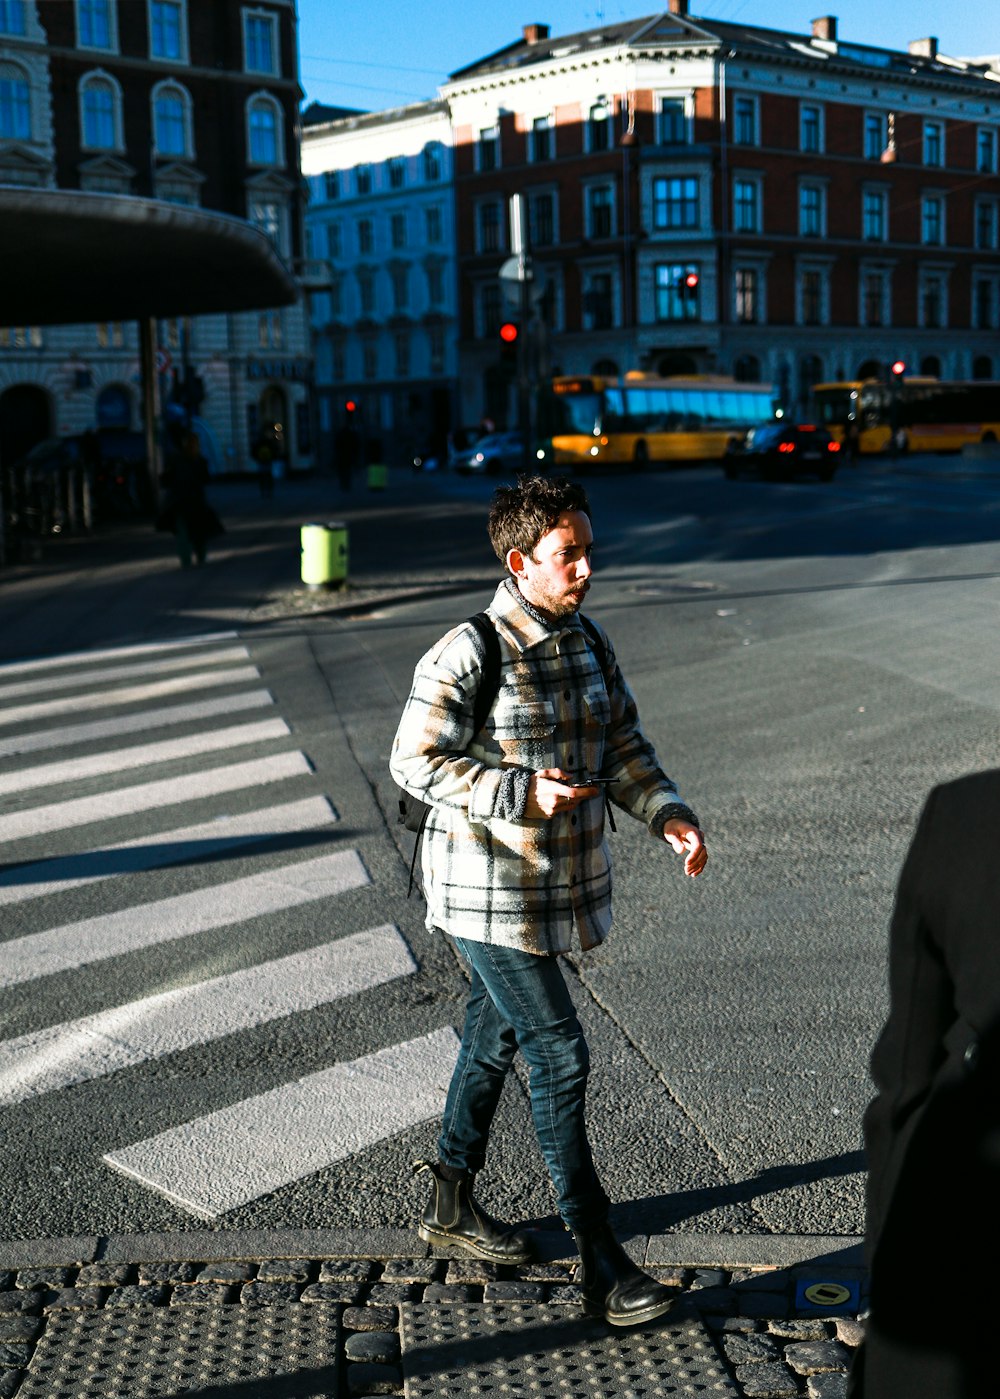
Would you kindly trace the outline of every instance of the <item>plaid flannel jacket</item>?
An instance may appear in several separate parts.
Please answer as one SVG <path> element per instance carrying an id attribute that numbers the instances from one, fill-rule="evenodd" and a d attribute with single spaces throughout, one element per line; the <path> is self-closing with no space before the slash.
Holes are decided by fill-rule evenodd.
<path id="1" fill-rule="evenodd" d="M 431 806 L 423 837 L 422 866 L 428 926 L 469 940 L 493 942 L 541 955 L 571 951 L 574 927 L 584 950 L 605 940 L 611 923 L 611 871 L 604 831 L 604 800 L 601 794 L 547 820 L 524 817 L 530 775 L 542 768 L 559 767 L 568 773 L 613 778 L 612 801 L 661 836 L 664 821 L 675 815 L 694 821 L 641 730 L 635 701 L 623 678 L 605 634 L 610 685 L 576 615 L 551 627 L 524 601 L 513 582 L 502 583 L 488 609 L 500 640 L 501 676 L 498 697 L 481 732 L 473 733 L 473 705 L 482 663 L 478 637 L 467 622 L 447 633 L 419 662 L 392 749 L 390 768 L 396 783 Z"/>

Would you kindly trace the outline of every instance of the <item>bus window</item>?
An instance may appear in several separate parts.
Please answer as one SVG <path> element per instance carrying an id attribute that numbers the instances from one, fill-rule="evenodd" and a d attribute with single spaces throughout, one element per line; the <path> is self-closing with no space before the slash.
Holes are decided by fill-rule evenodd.
<path id="1" fill-rule="evenodd" d="M 616 388 L 608 388 L 604 394 L 604 412 L 601 425 L 603 432 L 622 431 L 624 424 L 624 399 L 623 390 Z"/>
<path id="2" fill-rule="evenodd" d="M 705 391 L 704 396 L 706 422 L 717 423 L 723 419 L 722 396 L 718 391 Z"/>
<path id="3" fill-rule="evenodd" d="M 704 421 L 706 414 L 705 393 L 701 390 L 687 390 L 684 395 L 686 401 L 687 417 L 686 426 L 692 430 L 700 426 Z"/>

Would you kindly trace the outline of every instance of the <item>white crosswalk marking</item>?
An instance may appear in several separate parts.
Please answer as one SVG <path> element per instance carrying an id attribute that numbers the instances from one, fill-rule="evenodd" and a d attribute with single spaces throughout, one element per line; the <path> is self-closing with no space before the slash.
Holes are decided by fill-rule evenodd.
<path id="1" fill-rule="evenodd" d="M 199 689 L 213 688 L 260 679 L 256 666 L 249 665 L 218 671 L 195 672 L 165 680 L 107 691 L 96 691 L 85 698 L 81 696 L 69 696 L 54 700 L 10 707 L 0 711 L 0 725 L 9 726 L 18 723 L 78 712 L 82 708 L 103 708 L 140 702 L 183 691 L 187 693 Z"/>
<path id="2" fill-rule="evenodd" d="M 94 741 L 217 717 L 273 705 L 273 698 L 267 689 L 256 689 L 247 692 L 183 705 L 167 706 L 59 728 L 26 733 L 0 740 L 0 758 L 24 755 L 53 748 L 70 747 Z"/>
<path id="3" fill-rule="evenodd" d="M 336 895 L 369 883 L 370 878 L 357 852 L 348 849 L 226 883 L 17 938 L 4 942 L 0 987 L 11 986 L 120 955 Z"/>
<path id="4" fill-rule="evenodd" d="M 195 864 L 226 850 L 258 844 L 278 836 L 317 831 L 339 819 L 325 797 L 314 797 L 236 816 L 221 817 L 211 821 L 73 855 L 13 867 L 0 872 L 0 906 L 18 903 L 94 882 L 181 863 Z"/>
<path id="5" fill-rule="evenodd" d="M 131 657 L 154 654 L 168 656 L 177 651 L 215 646 L 223 642 L 231 642 L 239 639 L 234 631 L 227 631 L 158 642 L 154 642 L 68 653 L 56 656 L 0 664 L 0 679 L 15 674 L 28 674 L 59 670 L 81 664 L 125 659 Z"/>
<path id="6" fill-rule="evenodd" d="M 132 748 L 121 748 L 74 759 L 43 764 L 0 775 L 0 795 L 7 795 L 36 788 L 97 777 L 188 757 L 198 756 L 288 736 L 290 731 L 282 719 L 273 719 L 202 732 Z"/>
<path id="7" fill-rule="evenodd" d="M 109 681 L 115 682 L 147 675 L 162 675 L 166 672 L 175 673 L 198 669 L 208 664 L 221 666 L 248 663 L 249 655 L 244 646 L 235 646 L 209 654 L 181 655 L 124 665 L 119 665 L 102 670 L 78 671 L 8 684 L 1 683 L 5 678 L 0 670 L 0 703 L 31 694 L 46 693 L 61 689 L 81 688 Z"/>
<path id="8" fill-rule="evenodd" d="M 109 792 L 12 812 L 0 815 L 0 842 L 60 830 L 230 792 L 286 780 L 312 771 L 303 753 L 291 752 L 220 768 L 204 770 L 192 775 L 158 780 Z"/>
<path id="9" fill-rule="evenodd" d="M 104 1156 L 106 1163 L 207 1221 L 259 1198 L 418 1123 L 440 1115 L 458 1050 L 458 1036 L 448 1027 L 303 1078 Z M 294 1131 L 275 1129 L 277 1123 L 294 1124 Z"/>
<path id="10" fill-rule="evenodd" d="M 189 986 L 184 986 L 100 1013 L 0 1042 L 0 1105 L 5 1106 L 192 1047 L 348 996 L 418 970 L 397 928 L 387 924 L 289 956 Z"/>

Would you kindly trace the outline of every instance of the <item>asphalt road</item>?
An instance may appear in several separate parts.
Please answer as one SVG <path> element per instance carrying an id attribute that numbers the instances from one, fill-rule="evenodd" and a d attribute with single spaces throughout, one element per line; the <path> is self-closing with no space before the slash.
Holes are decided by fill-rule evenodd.
<path id="1" fill-rule="evenodd" d="M 85 654 L 39 672 L 0 667 L 0 739 L 50 733 L 47 751 L 0 751 L 0 824 L 13 817 L 0 884 L 25 883 L 24 865 L 43 863 L 36 894 L 3 907 L 2 939 L 16 952 L 83 946 L 97 932 L 140 941 L 51 970 L 46 963 L 0 989 L 0 1094 L 36 1074 L 5 1108 L 0 1237 L 205 1227 L 170 1174 L 179 1157 L 202 1158 L 224 1205 L 209 1221 L 226 1228 L 406 1225 L 421 1195 L 408 1163 L 433 1150 L 433 1121 L 402 1112 L 423 1072 L 415 1060 L 391 1059 L 356 1148 L 321 1165 L 296 1156 L 309 1125 L 289 1107 L 286 1087 L 418 1042 L 460 1025 L 463 979 L 449 947 L 423 930 L 420 901 L 405 899 L 407 842 L 395 828 L 385 757 L 416 657 L 445 629 L 487 601 L 494 571 L 482 527 L 492 481 L 407 478 L 389 498 L 348 505 L 358 578 L 425 584 L 431 595 L 352 616 L 280 612 L 274 601 L 295 581 L 267 520 L 250 509 L 240 516 L 214 564 L 198 579 L 169 572 L 166 551 L 118 570 L 128 587 L 111 594 L 99 566 L 80 569 L 62 600 L 19 574 L 0 587 L 6 657 Z M 712 468 L 590 482 L 599 568 L 587 609 L 608 627 L 662 761 L 707 828 L 712 863 L 702 880 L 684 880 L 673 855 L 625 819 L 613 839 L 617 926 L 605 947 L 570 961 L 574 993 L 593 1046 L 591 1120 L 596 1152 L 622 1226 L 786 1233 L 858 1233 L 863 1225 L 860 1117 L 869 1094 L 866 1060 L 884 1012 L 886 929 L 895 877 L 924 794 L 934 782 L 996 762 L 999 474 L 947 460 L 845 471 L 830 485 L 727 482 Z M 151 998 L 280 962 L 392 927 L 413 968 L 293 1009 L 217 1024 L 199 1011 L 187 1042 L 165 1039 L 136 1050 Z M 190 638 L 226 628 L 236 638 L 202 643 L 208 652 L 241 646 L 258 679 L 223 679 L 218 713 L 96 739 L 64 738 L 71 723 L 138 720 L 168 699 L 120 696 L 128 645 L 149 644 L 154 684 L 184 659 L 172 705 L 199 699 L 186 683 L 200 654 Z M 520 1079 L 506 1092 L 483 1196 L 521 1218 L 552 1216 Z M 281 885 L 307 888 L 306 862 L 333 856 L 359 862 L 367 880 L 258 911 L 248 880 L 273 873 Z M 123 876 L 55 889 L 56 856 L 90 876 L 115 844 L 144 838 L 162 855 Z M 243 721 L 235 706 L 263 686 L 273 702 L 245 722 L 283 720 L 287 733 L 252 730 L 226 758 L 184 746 Z M 249 821 L 253 843 L 172 847 L 180 831 L 226 817 Z M 37 1074 L 71 1062 L 99 1031 L 76 1021 L 109 1013 L 91 1077 L 55 1088 Z M 229 1155 L 206 1156 L 206 1123 L 253 1099 L 267 1108 L 254 1127 L 228 1128 Z M 38 811 L 112 792 L 121 806 L 76 826 L 37 825 Z M 268 834 L 265 819 L 280 804 L 328 801 L 340 819 Z M 127 807 L 131 791 L 177 777 L 206 783 L 175 805 Z M 24 776 L 30 767 L 131 750 L 111 771 Z M 167 927 L 188 894 L 197 919 L 182 937 L 135 933 Z M 65 692 L 74 711 L 6 716 L 16 704 L 50 703 Z M 266 1189 L 240 1203 L 222 1187 L 242 1171 Z M 262 786 L 250 764 L 299 761 L 307 762 Z M 213 772 L 244 764 L 247 784 L 215 792 Z M 121 1173 L 120 1164 L 139 1145 L 155 1180 Z M 271 1189 L 265 1157 L 286 1153 L 289 1180 Z M 19 697 L 8 688 L 55 675 L 67 685 Z M 202 907 L 231 897 L 231 915 L 201 927 Z M 174 1165 L 145 1145 L 170 1134 Z M 332 1136 L 362 1130 L 333 1116 Z M 137 751 L 166 738 L 179 748 Z"/>

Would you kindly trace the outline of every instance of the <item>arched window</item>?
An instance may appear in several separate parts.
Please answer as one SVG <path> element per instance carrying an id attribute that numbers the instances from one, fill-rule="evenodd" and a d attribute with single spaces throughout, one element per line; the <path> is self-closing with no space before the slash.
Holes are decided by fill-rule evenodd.
<path id="1" fill-rule="evenodd" d="M 275 100 L 266 94 L 258 94 L 249 100 L 247 110 L 247 128 L 249 160 L 250 164 L 274 166 L 284 164 L 283 151 L 283 125 L 281 108 Z"/>
<path id="2" fill-rule="evenodd" d="M 80 103 L 82 143 L 85 148 L 105 150 L 120 149 L 120 91 L 112 79 L 103 74 L 92 74 L 82 78 L 80 86 Z"/>
<path id="3" fill-rule="evenodd" d="M 172 83 L 163 83 L 154 88 L 152 96 L 153 108 L 154 145 L 157 156 L 189 157 L 193 154 L 191 137 L 190 100 L 188 93 L 179 85 Z"/>
<path id="4" fill-rule="evenodd" d="M 940 359 L 936 356 L 932 355 L 923 357 L 920 363 L 920 374 L 924 376 L 941 378 L 941 364 Z"/>
<path id="5" fill-rule="evenodd" d="M 31 107 L 29 78 L 23 69 L 13 64 L 0 63 L 0 138 L 20 139 L 26 140 L 31 138 Z"/>
<path id="6" fill-rule="evenodd" d="M 619 376 L 619 369 L 616 361 L 609 359 L 599 359 L 592 365 L 591 372 L 594 376 L 614 378 Z"/>

